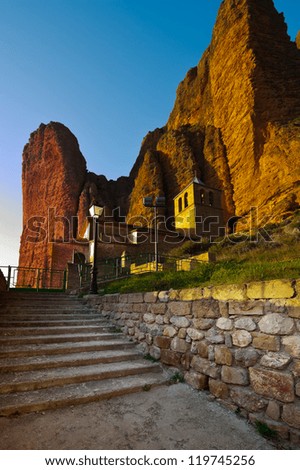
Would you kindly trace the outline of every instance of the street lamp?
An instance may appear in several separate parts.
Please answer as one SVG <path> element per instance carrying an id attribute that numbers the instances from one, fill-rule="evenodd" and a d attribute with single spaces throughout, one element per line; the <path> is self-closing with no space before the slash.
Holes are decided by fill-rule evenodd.
<path id="1" fill-rule="evenodd" d="M 89 211 L 90 214 L 93 219 L 93 256 L 92 271 L 92 275 L 90 289 L 90 293 L 93 294 L 97 294 L 97 251 L 98 229 L 98 222 L 99 218 L 102 214 L 104 209 L 104 207 L 98 206 L 94 204 L 90 206 Z"/>
<path id="2" fill-rule="evenodd" d="M 158 269 L 158 233 L 157 214 L 157 208 L 161 207 L 165 207 L 165 197 L 156 197 L 153 205 L 153 198 L 151 197 L 144 197 L 143 200 L 143 205 L 146 207 L 154 208 L 154 221 L 155 225 L 154 229 L 155 257 L 155 270 L 157 273 Z"/>

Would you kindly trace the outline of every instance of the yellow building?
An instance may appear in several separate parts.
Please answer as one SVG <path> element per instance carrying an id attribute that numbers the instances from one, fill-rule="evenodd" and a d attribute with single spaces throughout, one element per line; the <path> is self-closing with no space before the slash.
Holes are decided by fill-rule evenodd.
<path id="1" fill-rule="evenodd" d="M 222 205 L 222 191 L 206 186 L 199 178 L 195 177 L 174 199 L 174 205 L 175 227 L 178 232 L 183 231 L 187 232 L 192 236 L 203 236 L 207 237 L 223 235 L 225 229 Z"/>

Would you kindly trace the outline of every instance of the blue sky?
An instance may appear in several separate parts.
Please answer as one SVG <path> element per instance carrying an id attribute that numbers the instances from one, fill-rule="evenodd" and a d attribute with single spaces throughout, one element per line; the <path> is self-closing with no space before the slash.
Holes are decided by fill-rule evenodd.
<path id="1" fill-rule="evenodd" d="M 221 0 L 98 0 L 0 0 L 0 96 L 1 102 L 0 125 L 0 159 L 1 163 L 0 200 L 0 265 L 17 264 L 19 243 L 22 227 L 21 171 L 22 151 L 31 134 L 42 122 L 59 121 L 65 124 L 77 137 L 89 170 L 112 179 L 128 174 L 138 154 L 142 139 L 148 131 L 165 124 L 174 104 L 176 89 L 189 68 L 197 64 L 208 44 Z M 276 9 L 284 12 L 289 28 L 289 33 L 293 41 L 300 26 L 300 3 L 296 0 L 275 0 Z"/>

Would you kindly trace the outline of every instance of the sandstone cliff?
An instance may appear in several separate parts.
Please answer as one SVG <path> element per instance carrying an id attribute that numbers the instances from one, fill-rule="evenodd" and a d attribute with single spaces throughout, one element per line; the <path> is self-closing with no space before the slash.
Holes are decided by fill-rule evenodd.
<path id="1" fill-rule="evenodd" d="M 283 15 L 277 12 L 272 0 L 224 0 L 221 5 L 210 45 L 197 66 L 191 69 L 178 87 L 176 101 L 167 124 L 157 136 L 155 148 L 151 139 L 150 150 L 155 154 L 164 175 L 165 191 L 169 200 L 169 213 L 172 211 L 171 198 L 188 183 L 196 172 L 206 184 L 223 190 L 225 214 L 242 216 L 248 213 L 252 206 L 258 207 L 260 220 L 265 218 L 278 219 L 285 213 L 298 207 L 300 195 L 299 183 L 300 179 L 299 153 L 300 149 L 299 129 L 300 107 L 300 53 L 295 43 L 290 41 Z M 148 149 L 144 142 L 136 166 L 147 166 L 147 160 L 142 160 Z M 130 215 L 135 214 L 139 202 L 131 198 Z M 151 192 L 157 191 L 157 184 L 153 181 Z"/>
<path id="2" fill-rule="evenodd" d="M 90 202 L 97 202 L 106 206 L 107 214 L 111 214 L 116 207 L 120 207 L 120 214 L 114 213 L 115 220 L 127 214 L 127 222 L 133 222 L 139 214 L 148 220 L 152 215 L 142 204 L 142 196 L 165 196 L 167 201 L 166 216 L 173 216 L 173 197 L 186 186 L 196 174 L 209 186 L 222 190 L 225 218 L 247 215 L 252 207 L 258 207 L 259 223 L 278 220 L 299 207 L 300 199 L 300 51 L 288 35 L 283 15 L 277 12 L 272 0 L 224 0 L 221 4 L 211 43 L 197 66 L 191 69 L 178 87 L 175 104 L 166 126 L 148 133 L 142 143 L 140 153 L 129 176 L 110 182 L 104 177 L 87 172 L 85 160 L 80 151 L 77 140 L 66 127 L 58 123 L 43 125 L 32 134 L 23 154 L 24 229 L 21 242 L 20 265 L 32 265 L 49 266 L 51 261 L 48 242 L 53 233 L 51 225 L 43 241 L 37 229 L 42 220 L 35 219 L 34 225 L 28 226 L 33 216 L 48 217 L 49 208 L 53 208 L 56 217 L 62 216 L 69 220 L 78 215 L 77 227 L 68 227 L 69 232 L 82 234 Z M 57 240 L 65 237 L 65 224 L 56 224 L 54 236 Z M 29 238 L 40 243 L 28 242 Z"/>
<path id="3" fill-rule="evenodd" d="M 69 243 L 84 233 L 90 204 L 95 202 L 105 206 L 107 215 L 110 215 L 115 207 L 121 207 L 122 214 L 126 212 L 128 207 L 128 199 L 132 186 L 131 179 L 123 176 L 116 181 L 109 181 L 103 176 L 98 176 L 87 171 L 86 162 L 80 150 L 77 140 L 68 128 L 59 123 L 51 122 L 47 125 L 41 124 L 37 131 L 33 132 L 23 152 L 22 182 L 23 188 L 23 231 L 21 239 L 19 265 L 29 267 L 53 268 L 53 242 Z M 118 212 L 114 218 L 119 219 Z"/>

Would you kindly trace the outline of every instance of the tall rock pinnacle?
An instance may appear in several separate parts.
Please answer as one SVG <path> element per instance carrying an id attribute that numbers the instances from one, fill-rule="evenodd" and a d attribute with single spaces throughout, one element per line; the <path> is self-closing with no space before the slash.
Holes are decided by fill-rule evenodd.
<path id="1" fill-rule="evenodd" d="M 210 45 L 197 66 L 191 69 L 178 87 L 176 101 L 163 134 L 157 142 L 156 149 L 168 181 L 171 198 L 188 183 L 194 172 L 198 171 L 207 184 L 224 190 L 224 206 L 228 215 L 246 215 L 253 206 L 258 207 L 261 220 L 265 216 L 273 218 L 295 207 L 299 201 L 299 129 L 296 119 L 300 117 L 300 53 L 295 43 L 290 41 L 283 15 L 277 12 L 272 0 L 224 0 L 221 5 Z M 131 201 L 131 212 L 135 211 L 134 201 Z"/>

